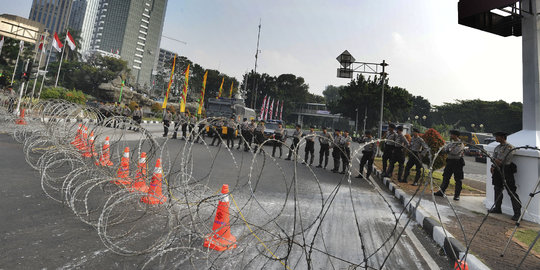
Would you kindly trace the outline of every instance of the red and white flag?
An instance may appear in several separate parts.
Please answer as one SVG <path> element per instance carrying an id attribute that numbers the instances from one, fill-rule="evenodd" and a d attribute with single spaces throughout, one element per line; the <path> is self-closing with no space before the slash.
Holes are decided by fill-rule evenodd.
<path id="1" fill-rule="evenodd" d="M 280 113 L 280 120 L 282 120 L 283 106 L 283 101 L 282 101 Z"/>
<path id="2" fill-rule="evenodd" d="M 119 50 L 117 48 L 116 53 L 118 56 L 119 54 Z"/>
<path id="3" fill-rule="evenodd" d="M 262 106 L 261 107 L 259 120 L 263 120 L 264 113 L 266 101 L 267 97 L 265 96 L 263 100 Z"/>
<path id="4" fill-rule="evenodd" d="M 42 34 L 41 39 L 39 45 L 39 51 L 42 51 L 43 49 L 44 41 L 44 37 Z"/>
<path id="5" fill-rule="evenodd" d="M 58 36 L 56 32 L 55 32 L 53 41 L 52 45 L 54 49 L 55 49 L 59 52 L 63 51 L 62 50 L 63 45 Z"/>
<path id="6" fill-rule="evenodd" d="M 276 100 L 272 100 L 272 102 L 270 108 L 269 119 L 272 120 L 273 118 L 273 113 L 274 101 Z"/>
<path id="7" fill-rule="evenodd" d="M 4 42 L 4 38 L 3 35 L 0 41 L 0 53 L 1 53 Z"/>
<path id="8" fill-rule="evenodd" d="M 278 117 L 279 105 L 279 99 L 276 104 L 276 108 L 274 118 L 277 119 L 278 118 L 277 115 Z"/>
<path id="9" fill-rule="evenodd" d="M 266 99 L 266 107 L 264 109 L 264 120 L 265 122 L 268 118 L 268 110 L 270 106 L 270 99 L 273 99 L 270 97 L 269 96 L 267 101 Z"/>
<path id="10" fill-rule="evenodd" d="M 66 40 L 68 45 L 72 51 L 75 50 L 76 46 L 75 42 L 73 38 L 69 32 L 70 31 L 67 31 Z"/>

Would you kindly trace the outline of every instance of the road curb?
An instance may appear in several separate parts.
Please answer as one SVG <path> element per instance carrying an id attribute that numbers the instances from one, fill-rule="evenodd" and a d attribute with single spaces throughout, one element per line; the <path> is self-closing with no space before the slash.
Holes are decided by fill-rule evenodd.
<path id="1" fill-rule="evenodd" d="M 443 228 L 440 223 L 425 211 L 417 207 L 411 203 L 406 207 L 407 202 L 409 202 L 411 196 L 407 194 L 386 177 L 382 177 L 382 173 L 374 166 L 375 175 L 374 173 L 375 178 L 388 188 L 391 193 L 395 196 L 406 209 L 406 210 L 411 216 L 422 228 L 428 235 L 431 238 L 445 251 L 446 255 L 454 261 L 464 256 L 466 251 L 465 245 L 451 235 L 448 231 L 444 232 Z M 468 269 L 473 270 L 486 270 L 491 269 L 475 256 L 469 253 L 468 252 L 466 259 L 468 265 Z"/>

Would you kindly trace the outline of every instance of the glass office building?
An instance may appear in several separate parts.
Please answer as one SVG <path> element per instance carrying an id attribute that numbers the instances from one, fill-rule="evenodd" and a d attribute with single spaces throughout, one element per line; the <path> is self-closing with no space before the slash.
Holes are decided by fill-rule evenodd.
<path id="1" fill-rule="evenodd" d="M 167 3 L 167 0 L 101 0 L 99 4 L 92 36 L 91 49 L 120 54 L 121 58 L 127 61 L 135 81 L 134 83 L 147 88 L 151 87 L 151 75 L 155 64 L 159 56 L 159 49 Z"/>

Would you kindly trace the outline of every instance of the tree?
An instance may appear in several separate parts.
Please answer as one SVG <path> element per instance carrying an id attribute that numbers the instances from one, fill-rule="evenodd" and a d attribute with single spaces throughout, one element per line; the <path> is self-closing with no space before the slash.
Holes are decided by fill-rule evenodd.
<path id="1" fill-rule="evenodd" d="M 4 43 L 0 57 L 0 72 L 3 78 L 5 76 L 5 83 L 10 84 L 13 72 L 19 51 L 20 47 L 19 48 L 20 41 L 12 38 L 4 37 Z M 35 47 L 32 43 L 25 42 L 23 52 L 20 56 L 18 61 L 15 79 L 20 78 L 24 68 L 24 64 L 27 59 L 33 59 L 34 53 L 33 51 Z"/>
<path id="2" fill-rule="evenodd" d="M 374 77 L 373 80 L 370 76 L 366 79 L 363 75 L 359 74 L 355 79 L 351 80 L 348 85 L 338 88 L 339 99 L 334 96 L 333 99 L 338 101 L 334 103 L 330 103 L 330 108 L 333 113 L 340 113 L 352 119 L 356 118 L 356 110 L 363 112 L 367 110 L 367 116 L 366 127 L 370 128 L 378 125 L 380 117 L 381 89 L 382 87 L 380 78 Z M 412 104 L 412 95 L 405 89 L 398 87 L 389 87 L 387 81 L 385 81 L 384 117 L 384 121 L 402 122 L 407 120 Z M 331 94 L 334 89 L 330 88 L 331 90 L 326 94 Z"/>

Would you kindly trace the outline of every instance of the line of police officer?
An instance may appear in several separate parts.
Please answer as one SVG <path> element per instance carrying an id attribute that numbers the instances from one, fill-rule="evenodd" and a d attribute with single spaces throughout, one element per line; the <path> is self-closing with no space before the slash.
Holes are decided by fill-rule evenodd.
<path id="1" fill-rule="evenodd" d="M 410 142 L 404 137 L 402 125 L 397 127 L 393 124 L 389 124 L 388 130 L 384 136 L 382 163 L 383 176 L 389 177 L 393 175 L 394 165 L 398 163 L 397 178 L 399 182 L 407 183 L 411 168 L 416 167 L 416 174 L 412 186 L 419 186 L 423 168 L 422 161 L 428 154 L 431 158 L 430 149 L 426 142 L 419 136 L 419 129 L 413 128 Z M 304 164 L 312 166 L 314 161 L 315 139 L 317 138 L 320 144 L 318 168 L 327 168 L 330 153 L 332 149 L 333 167 L 332 172 L 346 174 L 350 159 L 352 139 L 347 130 L 342 132 L 337 128 L 332 136 L 324 126 L 320 134 L 315 133 L 313 125 L 305 135 L 300 125 L 296 125 L 293 134 L 289 152 L 286 161 L 298 156 L 300 140 L 304 137 L 306 141 L 306 145 L 304 149 Z M 265 128 L 265 122 L 261 121 L 257 124 L 252 120 L 243 119 L 243 123 L 237 124 L 234 117 L 227 120 L 222 118 L 215 119 L 210 122 L 205 119 L 199 125 L 199 135 L 196 141 L 206 133 L 213 138 L 211 145 L 220 145 L 222 138 L 226 138 L 228 148 L 233 148 L 235 135 L 239 129 L 238 150 L 243 145 L 245 151 L 252 149 L 256 152 L 260 147 L 260 152 L 265 152 L 261 146 L 267 139 L 264 134 Z M 501 144 L 494 149 L 494 162 L 491 169 L 495 193 L 495 204 L 489 213 L 501 213 L 502 192 L 505 187 L 511 197 L 514 213 L 513 220 L 518 220 L 520 215 L 521 203 L 516 192 L 514 174 L 517 170 L 516 166 L 512 161 L 514 147 L 506 142 L 506 132 L 495 132 L 496 140 Z M 462 181 L 464 177 L 463 168 L 465 164 L 463 157 L 464 151 L 464 143 L 459 139 L 460 132 L 456 130 L 450 130 L 450 142 L 445 145 L 441 152 L 447 154 L 442 183 L 439 191 L 435 192 L 434 196 L 444 196 L 452 175 L 455 181 L 455 189 L 453 199 L 459 201 L 462 188 Z M 374 159 L 377 152 L 377 145 L 370 131 L 366 131 L 362 139 L 364 143 L 359 168 L 360 173 L 356 178 L 369 178 L 372 172 Z M 272 157 L 276 156 L 276 150 L 279 149 L 279 158 L 282 158 L 282 146 L 289 137 L 280 122 L 271 137 Z M 177 118 L 180 123 L 188 123 L 191 132 L 197 119 L 193 117 L 188 119 L 186 114 L 185 118 Z M 225 135 L 223 125 L 228 129 Z M 408 157 L 406 166 L 405 161 L 406 153 Z M 183 137 L 187 136 L 183 128 Z"/>

